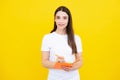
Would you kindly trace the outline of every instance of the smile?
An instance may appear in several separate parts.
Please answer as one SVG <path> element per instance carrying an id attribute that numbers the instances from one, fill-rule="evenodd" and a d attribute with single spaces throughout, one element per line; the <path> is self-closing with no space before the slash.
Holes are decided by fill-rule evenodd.
<path id="1" fill-rule="evenodd" d="M 64 26 L 66 24 L 57 24 L 60 26 Z"/>

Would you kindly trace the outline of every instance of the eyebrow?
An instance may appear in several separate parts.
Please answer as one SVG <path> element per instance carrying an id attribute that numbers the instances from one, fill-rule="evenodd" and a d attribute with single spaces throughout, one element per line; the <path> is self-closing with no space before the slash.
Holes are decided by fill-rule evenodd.
<path id="1" fill-rule="evenodd" d="M 69 17 L 67 16 L 62 16 L 65 17 Z"/>
<path id="2" fill-rule="evenodd" d="M 69 17 L 67 16 L 62 16 L 65 17 Z M 55 16 L 59 16 L 59 17 L 61 16 L 57 15 Z"/>

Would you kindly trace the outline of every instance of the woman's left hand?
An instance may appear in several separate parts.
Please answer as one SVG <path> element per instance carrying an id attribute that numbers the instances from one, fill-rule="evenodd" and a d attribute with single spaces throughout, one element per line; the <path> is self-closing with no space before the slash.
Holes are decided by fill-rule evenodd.
<path id="1" fill-rule="evenodd" d="M 62 69 L 66 71 L 70 71 L 72 67 L 62 66 Z"/>
<path id="2" fill-rule="evenodd" d="M 70 71 L 78 69 L 82 66 L 82 61 L 79 60 L 79 61 L 72 63 L 72 67 L 68 67 L 64 66 L 63 67 L 62 66 L 63 70 L 68 71 Z"/>

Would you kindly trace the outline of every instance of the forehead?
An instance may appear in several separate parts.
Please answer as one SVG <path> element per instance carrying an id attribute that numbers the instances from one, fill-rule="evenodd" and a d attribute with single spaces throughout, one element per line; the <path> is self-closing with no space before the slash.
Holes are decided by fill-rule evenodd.
<path id="1" fill-rule="evenodd" d="M 58 11 L 56 14 L 56 16 L 68 16 L 68 14 L 67 13 L 62 11 Z"/>

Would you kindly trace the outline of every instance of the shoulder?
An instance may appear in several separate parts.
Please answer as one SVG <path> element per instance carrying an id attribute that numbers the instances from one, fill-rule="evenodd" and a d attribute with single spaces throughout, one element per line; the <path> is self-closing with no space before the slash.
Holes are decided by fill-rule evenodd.
<path id="1" fill-rule="evenodd" d="M 77 34 L 74 35 L 74 36 L 76 40 L 81 40 L 81 37 Z"/>
<path id="2" fill-rule="evenodd" d="M 44 35 L 43 38 L 44 39 L 48 39 L 52 38 L 53 34 L 54 33 L 48 33 Z"/>

